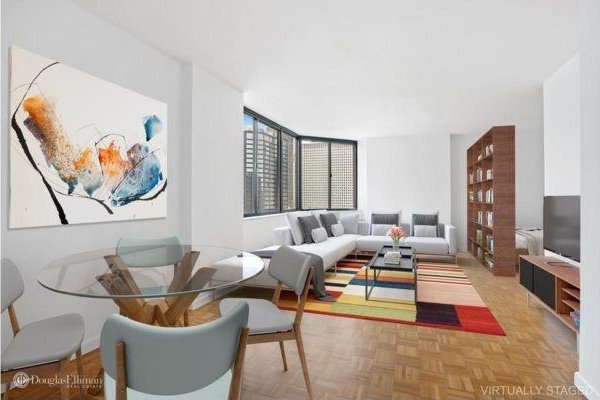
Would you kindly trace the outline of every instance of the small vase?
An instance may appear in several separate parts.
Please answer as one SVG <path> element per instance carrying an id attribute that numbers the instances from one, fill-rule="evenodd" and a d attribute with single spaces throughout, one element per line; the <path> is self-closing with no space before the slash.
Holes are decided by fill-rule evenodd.
<path id="1" fill-rule="evenodd" d="M 393 240 L 393 251 L 398 252 L 400 251 L 399 246 L 400 248 L 400 241 L 399 239 L 397 240 Z"/>

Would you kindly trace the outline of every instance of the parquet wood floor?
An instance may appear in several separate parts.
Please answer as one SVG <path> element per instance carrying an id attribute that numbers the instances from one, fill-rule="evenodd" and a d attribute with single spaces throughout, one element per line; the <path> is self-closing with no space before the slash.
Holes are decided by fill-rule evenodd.
<path id="1" fill-rule="evenodd" d="M 515 278 L 494 277 L 468 255 L 461 255 L 458 260 L 484 301 L 490 308 L 507 333 L 505 337 L 447 330 L 310 314 L 305 314 L 303 322 L 303 335 L 315 398 L 322 400 L 353 399 L 491 399 L 584 398 L 555 391 L 553 396 L 548 396 L 546 385 L 571 385 L 577 367 L 576 336 L 533 300 L 528 307 L 526 303 L 526 293 Z M 307 399 L 297 352 L 293 343 L 286 344 L 289 371 L 284 373 L 277 344 L 249 345 L 247 353 L 242 394 L 242 399 Z M 59 391 L 38 385 L 24 389 L 12 389 L 10 399 L 59 399 Z M 215 317 L 217 304 L 210 304 L 190 314 L 192 323 L 202 323 Z M 84 356 L 84 367 L 86 374 L 96 374 L 100 364 L 97 351 Z M 240 289 L 237 294 L 269 297 L 271 292 L 255 289 Z M 497 385 L 496 393 L 484 392 L 482 387 Z M 543 385 L 542 394 L 534 395 L 537 385 Z"/>

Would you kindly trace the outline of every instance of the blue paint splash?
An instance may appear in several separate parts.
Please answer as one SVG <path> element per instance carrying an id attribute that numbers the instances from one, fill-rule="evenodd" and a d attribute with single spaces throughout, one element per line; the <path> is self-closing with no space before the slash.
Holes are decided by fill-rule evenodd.
<path id="1" fill-rule="evenodd" d="M 146 137 L 146 141 L 150 141 L 153 137 L 161 131 L 162 127 L 162 122 L 156 114 L 151 116 L 147 116 L 143 118 L 143 123 L 145 131 Z"/>
<path id="2" fill-rule="evenodd" d="M 150 151 L 148 147 L 137 143 L 128 150 L 128 157 L 134 166 L 126 172 L 122 180 L 112 191 L 111 202 L 113 206 L 122 206 L 137 200 L 155 188 L 163 179 L 163 175 L 158 157 Z"/>

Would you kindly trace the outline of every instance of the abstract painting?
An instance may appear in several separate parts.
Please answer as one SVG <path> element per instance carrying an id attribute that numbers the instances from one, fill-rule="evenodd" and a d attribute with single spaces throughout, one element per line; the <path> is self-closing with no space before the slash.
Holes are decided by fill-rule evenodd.
<path id="1" fill-rule="evenodd" d="M 10 200 L 9 227 L 17 228 L 167 217 L 167 108 L 166 104 L 12 45 L 11 50 L 10 170 Z"/>

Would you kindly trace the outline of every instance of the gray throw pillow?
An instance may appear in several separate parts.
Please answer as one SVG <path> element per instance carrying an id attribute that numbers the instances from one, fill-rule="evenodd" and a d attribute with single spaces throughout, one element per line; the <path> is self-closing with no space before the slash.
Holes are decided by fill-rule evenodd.
<path id="1" fill-rule="evenodd" d="M 319 243 L 327 240 L 328 236 L 326 231 L 324 227 L 318 227 L 320 228 L 313 229 L 311 233 L 314 243 Z"/>
<path id="2" fill-rule="evenodd" d="M 334 237 L 337 237 L 345 234 L 343 225 L 340 223 L 338 223 L 331 226 L 331 229 Z"/>
<path id="3" fill-rule="evenodd" d="M 439 238 L 439 230 L 438 221 L 439 217 L 438 212 L 434 214 L 412 214 L 411 232 L 411 236 L 415 236 L 415 226 L 421 225 L 434 226 L 436 227 L 436 233 Z"/>
<path id="4" fill-rule="evenodd" d="M 331 228 L 331 226 L 337 224 L 338 220 L 334 213 L 326 213 L 324 214 L 320 214 L 321 223 L 322 225 L 325 229 L 328 237 L 332 237 L 333 235 Z"/>
<path id="5" fill-rule="evenodd" d="M 312 236 L 312 230 L 321 227 L 317 219 L 314 215 L 308 215 L 310 216 L 298 217 L 298 221 L 300 225 L 303 235 L 305 243 L 314 243 Z"/>

